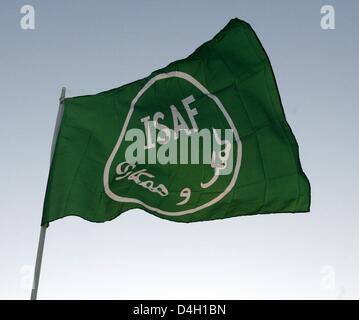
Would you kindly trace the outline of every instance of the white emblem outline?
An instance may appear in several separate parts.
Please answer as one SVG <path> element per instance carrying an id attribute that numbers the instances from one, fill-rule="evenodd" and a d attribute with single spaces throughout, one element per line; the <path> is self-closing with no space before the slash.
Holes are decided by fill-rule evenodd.
<path id="1" fill-rule="evenodd" d="M 218 97 L 211 93 L 199 82 L 189 74 L 179 71 L 173 71 L 171 72 L 158 74 L 149 80 L 145 85 L 137 94 L 131 102 L 130 109 L 126 117 L 126 119 L 117 142 L 106 163 L 103 176 L 104 189 L 106 194 L 113 200 L 118 202 L 135 203 L 140 205 L 151 211 L 168 216 L 180 216 L 190 214 L 209 207 L 213 205 L 222 199 L 231 191 L 237 180 L 241 163 L 242 153 L 242 144 L 235 126 L 232 120 Z M 134 111 L 134 107 L 141 96 L 157 81 L 173 77 L 177 77 L 186 80 L 192 84 L 204 94 L 214 101 L 225 117 L 233 132 L 235 140 L 237 143 L 237 157 L 233 175 L 230 182 L 224 191 L 212 200 L 197 207 L 190 209 L 178 211 L 168 211 L 153 207 L 135 198 L 123 197 L 116 194 L 111 191 L 109 185 L 109 174 L 112 163 L 124 138 L 130 120 Z"/>

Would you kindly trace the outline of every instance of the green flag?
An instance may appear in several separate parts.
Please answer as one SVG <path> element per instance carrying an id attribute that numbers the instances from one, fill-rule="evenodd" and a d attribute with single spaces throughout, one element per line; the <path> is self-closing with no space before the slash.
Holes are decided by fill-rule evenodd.
<path id="1" fill-rule="evenodd" d="M 64 109 L 49 175 L 42 220 L 43 225 L 60 218 L 73 215 L 95 222 L 110 221 L 127 210 L 138 208 L 165 219 L 181 222 L 190 222 L 225 218 L 243 215 L 288 212 L 308 212 L 310 204 L 310 184 L 301 168 L 296 140 L 285 118 L 278 91 L 269 60 L 255 33 L 247 23 L 234 18 L 211 40 L 203 44 L 188 57 L 174 62 L 142 79 L 115 89 L 94 95 L 69 98 L 64 99 Z"/>

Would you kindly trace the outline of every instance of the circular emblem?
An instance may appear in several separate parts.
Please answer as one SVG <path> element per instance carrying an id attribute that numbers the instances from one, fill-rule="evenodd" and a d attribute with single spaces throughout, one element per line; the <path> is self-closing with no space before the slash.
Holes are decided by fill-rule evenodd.
<path id="1" fill-rule="evenodd" d="M 160 214 L 171 216 L 178 216 L 195 213 L 211 206 L 223 199 L 233 188 L 237 180 L 241 164 L 242 146 L 236 127 L 220 99 L 214 94 L 209 92 L 200 82 L 186 72 L 175 71 L 156 75 L 148 81 L 132 100 L 129 110 L 117 141 L 105 165 L 103 179 L 105 193 L 114 201 L 133 203 Z"/>

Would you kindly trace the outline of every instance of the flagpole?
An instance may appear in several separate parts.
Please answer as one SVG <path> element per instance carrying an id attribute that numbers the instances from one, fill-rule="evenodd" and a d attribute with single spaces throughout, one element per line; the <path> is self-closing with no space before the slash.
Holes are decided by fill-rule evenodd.
<path id="1" fill-rule="evenodd" d="M 39 283 L 41 267 L 43 254 L 44 245 L 45 241 L 46 231 L 49 225 L 48 224 L 41 226 L 38 246 L 35 267 L 34 276 L 32 289 L 31 294 L 31 300 L 37 300 L 37 295 Z M 64 105 L 63 104 L 65 96 L 66 90 L 64 86 L 61 91 L 58 114 L 57 116 L 54 133 L 51 148 L 51 153 L 50 164 L 52 161 L 55 147 L 59 129 L 62 118 Z"/>
<path id="2" fill-rule="evenodd" d="M 34 276 L 32 289 L 31 296 L 31 300 L 36 300 L 37 298 L 37 294 L 39 281 L 40 275 L 41 265 L 43 253 L 44 244 L 45 240 L 46 230 L 48 226 L 41 226 L 38 246 L 36 260 Z"/>

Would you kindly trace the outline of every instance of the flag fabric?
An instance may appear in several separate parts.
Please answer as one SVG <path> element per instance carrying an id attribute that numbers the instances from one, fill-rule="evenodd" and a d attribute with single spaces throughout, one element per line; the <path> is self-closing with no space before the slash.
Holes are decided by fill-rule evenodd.
<path id="1" fill-rule="evenodd" d="M 179 222 L 192 222 L 266 213 L 307 212 L 310 207 L 310 184 L 301 167 L 297 142 L 286 120 L 270 61 L 251 26 L 240 19 L 232 19 L 214 38 L 201 46 L 185 59 L 176 61 L 140 80 L 99 94 L 64 99 L 64 108 L 49 175 L 43 210 L 42 225 L 66 216 L 74 215 L 93 222 L 105 222 L 115 218 L 124 212 L 136 208 L 142 209 L 158 217 Z"/>

